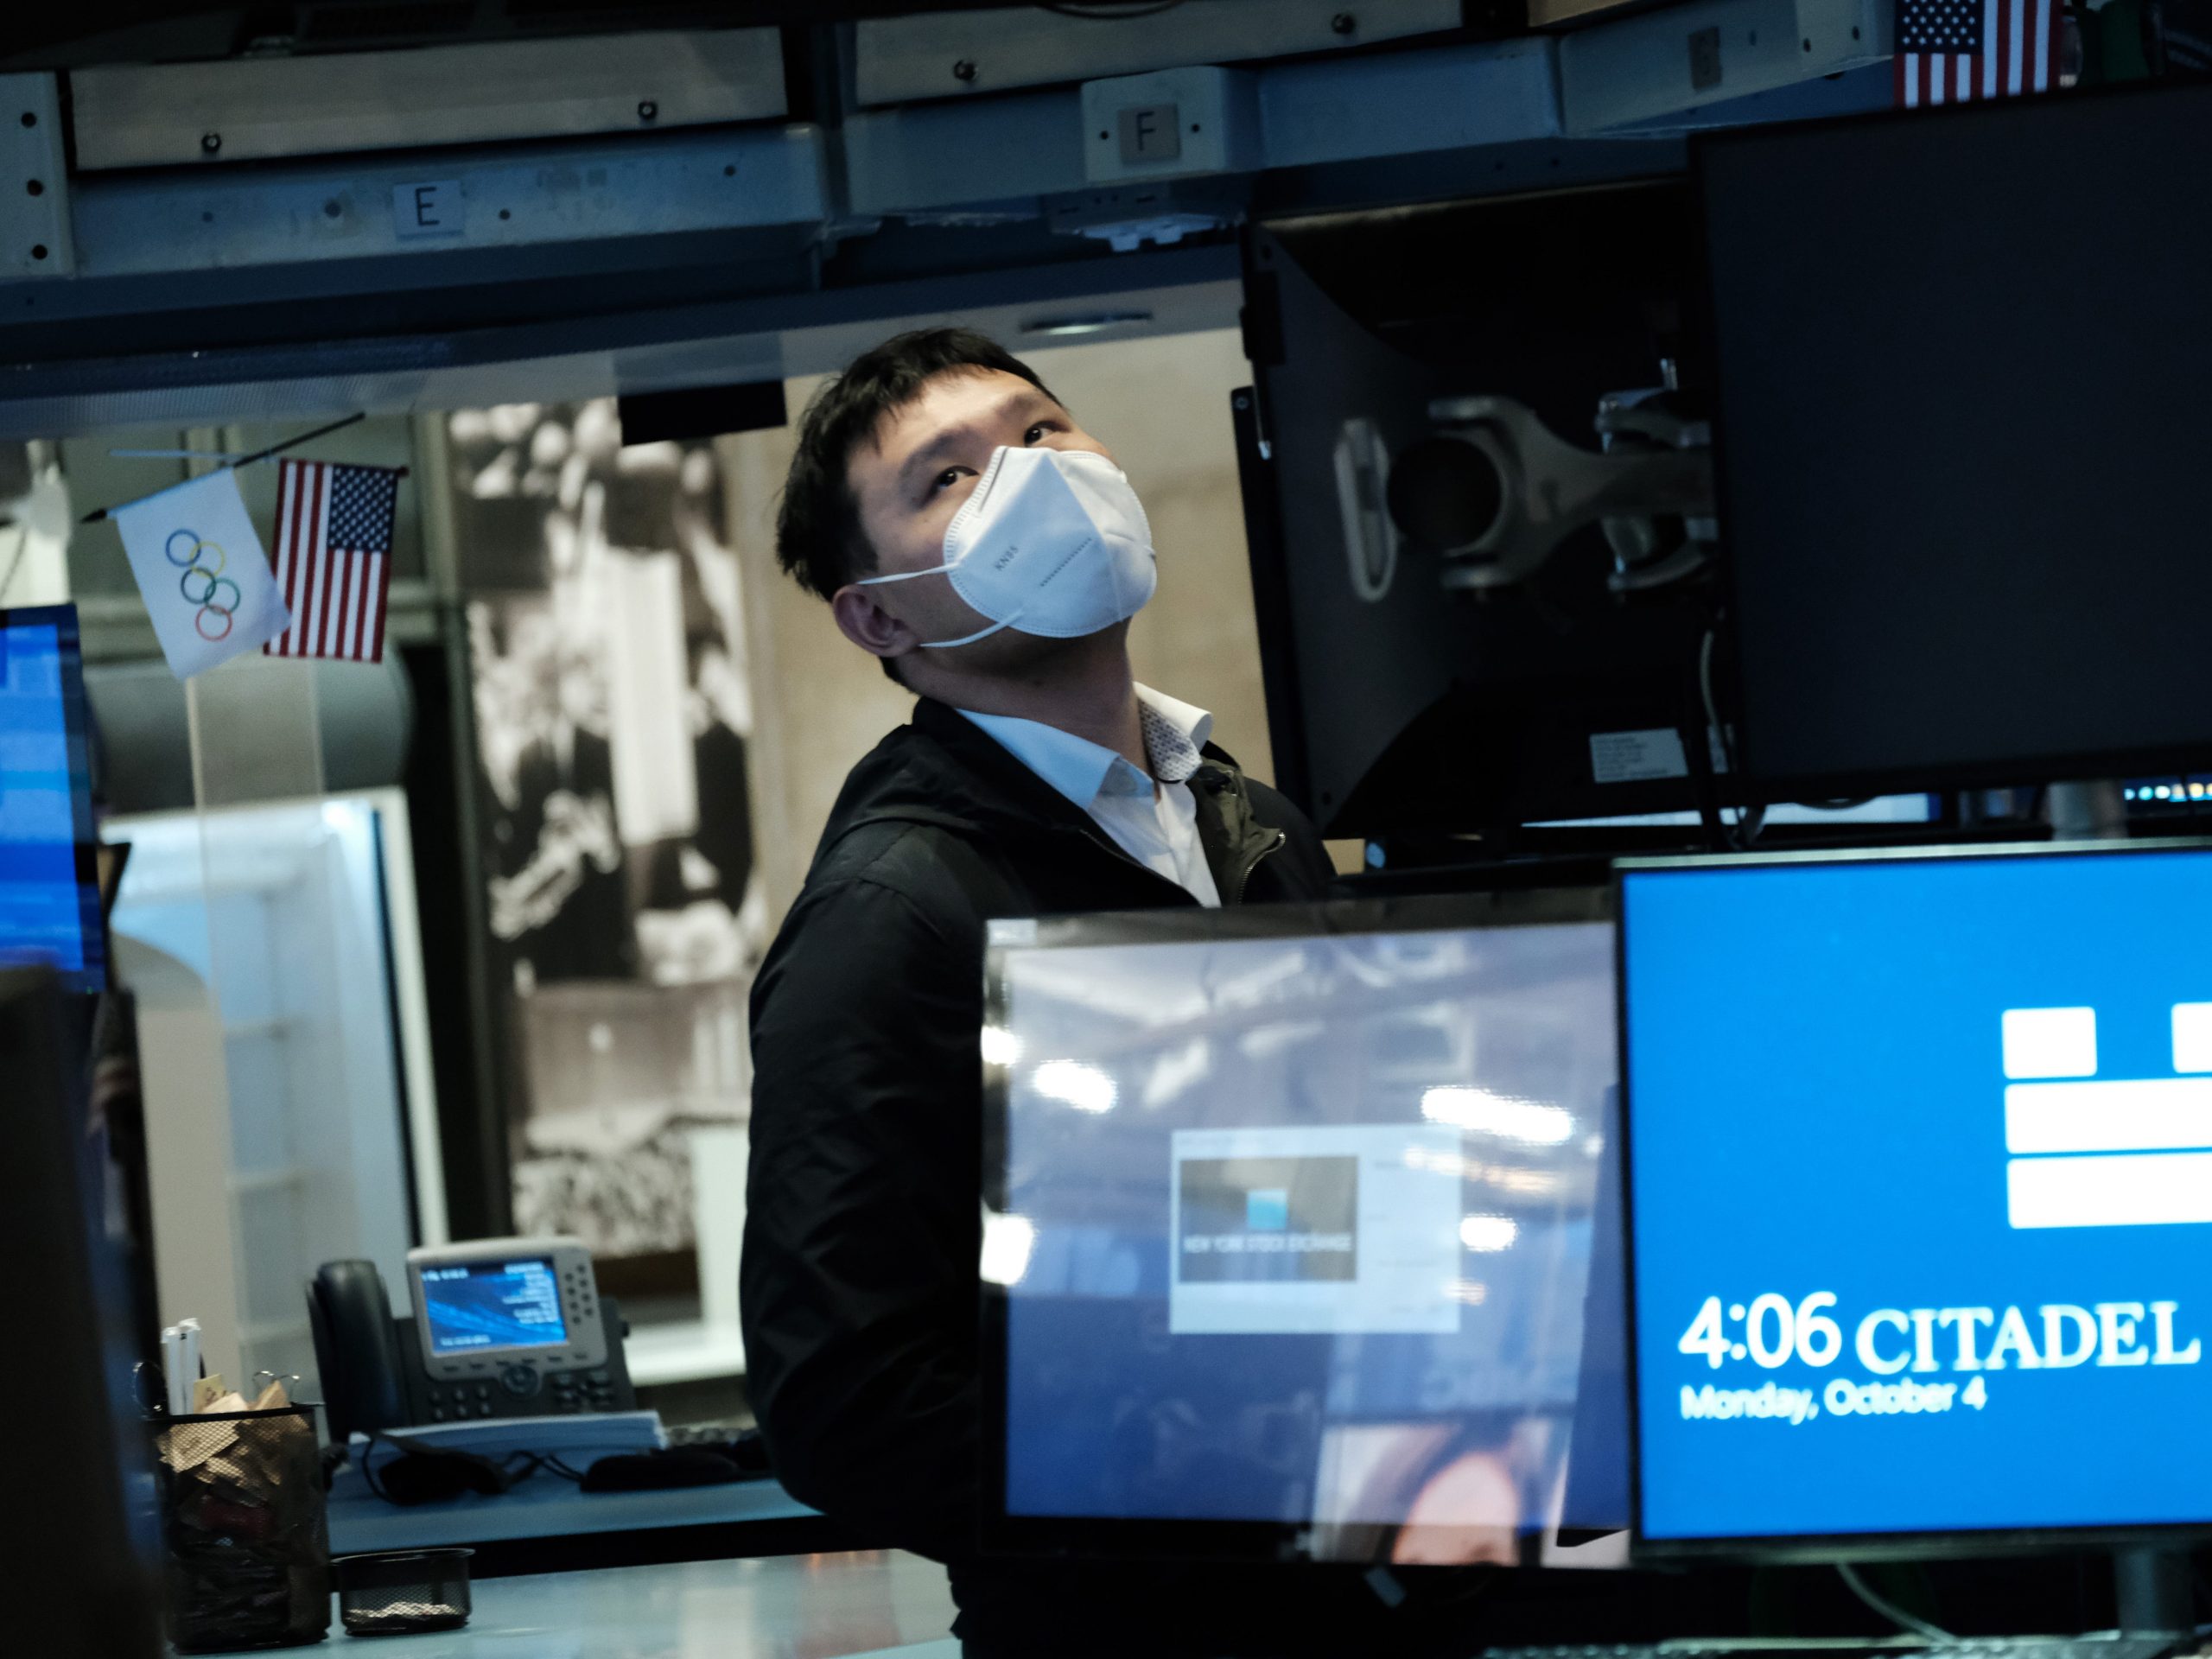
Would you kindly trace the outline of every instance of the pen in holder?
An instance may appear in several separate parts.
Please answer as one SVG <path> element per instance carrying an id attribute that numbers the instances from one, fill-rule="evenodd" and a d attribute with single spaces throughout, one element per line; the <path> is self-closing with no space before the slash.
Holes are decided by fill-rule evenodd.
<path id="1" fill-rule="evenodd" d="M 304 1644 L 324 1639 L 330 1623 L 330 1587 L 324 1485 L 312 1408 L 284 1403 L 261 1409 L 217 1411 L 159 1421 L 155 1425 L 167 1605 L 172 1643 L 183 1654 Z M 283 1401 L 283 1389 L 273 1384 L 263 1398 Z"/>

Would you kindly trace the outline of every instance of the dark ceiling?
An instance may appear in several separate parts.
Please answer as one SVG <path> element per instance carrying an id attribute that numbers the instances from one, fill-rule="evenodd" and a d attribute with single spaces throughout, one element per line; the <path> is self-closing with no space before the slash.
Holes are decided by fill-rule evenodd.
<path id="1" fill-rule="evenodd" d="M 100 63 L 212 60 L 256 51 L 310 51 L 423 45 L 657 29 L 827 24 L 872 17 L 1020 4 L 1022 0 L 279 0 L 276 3 L 213 4 L 194 0 L 78 0 L 73 4 L 16 8 L 0 39 L 0 68 L 14 71 L 77 67 Z M 1085 4 L 1071 0 L 1051 10 L 1106 17 L 1148 15 L 1167 8 L 1156 3 Z"/>

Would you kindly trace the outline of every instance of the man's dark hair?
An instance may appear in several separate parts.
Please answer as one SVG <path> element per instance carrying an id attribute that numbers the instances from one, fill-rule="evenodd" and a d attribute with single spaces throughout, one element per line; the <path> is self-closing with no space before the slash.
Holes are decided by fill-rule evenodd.
<path id="1" fill-rule="evenodd" d="M 866 539 L 848 475 L 849 461 L 859 445 L 874 440 L 881 420 L 914 401 L 927 384 L 946 372 L 1000 371 L 1020 378 L 1052 397 L 1035 372 L 993 340 L 972 329 L 937 327 L 899 334 L 864 353 L 817 393 L 804 413 L 778 516 L 776 552 L 780 568 L 825 601 L 852 580 L 874 572 L 877 557 Z"/>

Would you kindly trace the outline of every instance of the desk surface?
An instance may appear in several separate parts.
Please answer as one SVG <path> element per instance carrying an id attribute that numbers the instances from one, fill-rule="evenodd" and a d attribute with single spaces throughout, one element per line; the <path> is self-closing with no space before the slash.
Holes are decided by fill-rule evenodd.
<path id="1" fill-rule="evenodd" d="M 880 1659 L 957 1659 L 957 1644 L 946 1635 L 955 1611 L 942 1567 L 903 1552 L 871 1552 L 637 1567 L 499 1580 L 475 1585 L 471 1624 L 457 1632 L 376 1638 L 372 1659 L 837 1659 L 868 1654 Z M 343 1639 L 334 1617 L 331 1639 Z"/>

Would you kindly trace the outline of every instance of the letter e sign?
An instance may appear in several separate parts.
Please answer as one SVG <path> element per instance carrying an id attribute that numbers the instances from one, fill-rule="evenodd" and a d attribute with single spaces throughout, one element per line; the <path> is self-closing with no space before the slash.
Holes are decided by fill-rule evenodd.
<path id="1" fill-rule="evenodd" d="M 460 234 L 465 230 L 465 205 L 458 181 L 439 181 L 393 186 L 392 194 L 396 234 L 402 238 Z"/>

